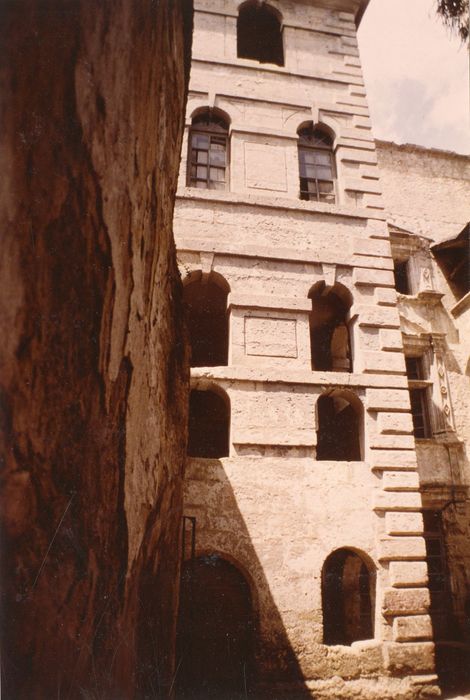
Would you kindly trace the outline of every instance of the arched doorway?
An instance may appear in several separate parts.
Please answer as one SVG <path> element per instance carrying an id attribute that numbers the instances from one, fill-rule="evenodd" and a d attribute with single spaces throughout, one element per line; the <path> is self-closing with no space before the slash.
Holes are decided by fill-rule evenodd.
<path id="1" fill-rule="evenodd" d="M 253 625 L 250 589 L 244 577 L 236 567 L 216 554 L 188 561 L 183 565 L 178 628 L 177 660 L 178 664 L 177 681 L 177 698 L 228 700 L 245 697 L 249 689 L 252 670 L 253 644 Z"/>
<path id="2" fill-rule="evenodd" d="M 230 402 L 226 393 L 217 386 L 216 388 L 204 390 L 192 389 L 190 393 L 189 408 L 188 449 L 188 456 L 204 458 L 221 458 L 229 455 L 230 411 Z"/>
<path id="3" fill-rule="evenodd" d="M 323 460 L 340 461 L 361 461 L 362 406 L 359 399 L 351 394 L 340 390 L 334 390 L 320 396 L 317 402 L 317 440 L 316 457 L 317 461 Z"/>
<path id="4" fill-rule="evenodd" d="M 374 626 L 373 615 L 375 592 L 375 574 L 360 555 L 354 551 L 343 547 L 331 553 L 325 561 L 322 572 L 322 596 L 324 643 L 330 645 L 349 645 L 355 641 L 373 638 L 374 634 L 373 630 Z"/>
<path id="5" fill-rule="evenodd" d="M 337 283 L 331 287 L 326 286 L 324 281 L 319 281 L 310 289 L 309 296 L 312 302 L 312 310 L 310 314 L 311 356 L 313 370 L 347 372 L 352 372 L 352 357 L 348 323 L 349 313 L 353 300 L 351 293 L 344 285 Z"/>
<path id="6" fill-rule="evenodd" d="M 284 53 L 282 31 L 282 19 L 279 13 L 268 4 L 250 0 L 240 6 L 237 22 L 237 57 L 246 58 L 258 61 L 262 63 L 272 63 L 280 66 L 284 66 Z"/>
<path id="7" fill-rule="evenodd" d="M 195 271 L 184 280 L 183 295 L 189 332 L 191 349 L 191 367 L 212 366 L 226 366 L 228 357 L 228 333 L 227 298 L 229 291 L 229 287 L 225 279 L 217 273 L 212 272 L 208 275 L 203 275 L 201 271 Z"/>

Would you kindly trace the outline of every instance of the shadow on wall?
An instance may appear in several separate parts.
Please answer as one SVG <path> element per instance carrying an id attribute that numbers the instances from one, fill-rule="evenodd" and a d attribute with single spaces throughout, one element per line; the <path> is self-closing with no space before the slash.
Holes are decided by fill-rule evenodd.
<path id="1" fill-rule="evenodd" d="M 229 478 L 221 460 L 191 460 L 188 466 L 187 483 L 186 514 L 196 515 L 193 541 L 186 531 L 185 562 L 183 566 L 178 629 L 176 687 L 178 699 L 205 700 L 234 700 L 240 698 L 285 698 L 294 699 L 311 698 L 297 659 L 243 517 L 239 509 Z M 284 696 L 279 686 L 290 684 Z"/>
<path id="2" fill-rule="evenodd" d="M 454 697 L 459 694 L 466 694 L 470 692 L 470 598 L 461 591 L 467 584 L 462 578 L 465 563 L 461 560 L 457 563 L 455 533 L 460 529 L 457 524 L 458 515 L 454 504 L 449 503 L 445 509 L 424 508 L 423 512 L 424 530 L 429 578 L 430 604 L 430 614 L 435 645 L 436 670 L 444 697 Z M 466 536 L 462 530 L 461 535 Z"/>

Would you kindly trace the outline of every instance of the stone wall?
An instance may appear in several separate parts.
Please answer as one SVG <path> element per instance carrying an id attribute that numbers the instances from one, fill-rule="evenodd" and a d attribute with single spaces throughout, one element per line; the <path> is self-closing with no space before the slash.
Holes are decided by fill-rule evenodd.
<path id="1" fill-rule="evenodd" d="M 20 0 L 3 5 L 1 86 L 3 122 L 1 203 L 3 235 L 1 312 L 3 337 L 1 353 L 4 454 L 2 481 L 3 694 L 5 698 L 166 697 L 173 681 L 173 649 L 178 586 L 181 485 L 185 457 L 187 362 L 181 319 L 181 293 L 171 228 L 182 130 L 191 37 L 190 2 L 175 0 L 149 1 L 107 0 L 92 4 L 76 0 L 65 4 Z"/>
<path id="2" fill-rule="evenodd" d="M 409 294 L 398 294 L 398 307 L 406 354 L 425 358 L 428 369 L 428 393 L 429 435 L 416 438 L 416 453 L 424 508 L 441 512 L 446 565 L 446 586 L 449 599 L 446 630 L 436 630 L 438 670 L 456 678 L 468 667 L 468 653 L 470 638 L 468 611 L 470 596 L 470 550 L 469 546 L 470 518 L 468 495 L 470 483 L 470 369 L 469 350 L 470 332 L 469 291 L 461 297 L 433 250 L 433 244 L 454 238 L 460 234 L 470 219 L 470 158 L 464 155 L 409 145 L 400 145 L 378 141 L 377 145 L 384 199 L 392 237 L 392 254 L 395 260 L 405 260 L 410 284 Z M 463 261 L 468 252 L 462 247 L 455 249 Z"/>
<path id="3" fill-rule="evenodd" d="M 185 494 L 185 514 L 196 519 L 195 556 L 221 557 L 240 568 L 250 587 L 255 617 L 255 681 L 270 697 L 302 691 L 299 697 L 338 698 L 416 698 L 437 692 L 429 608 L 421 500 L 390 242 L 356 38 L 357 9 L 366 5 L 353 0 L 269 3 L 282 17 L 285 63 L 284 67 L 237 56 L 237 2 L 229 0 L 222 7 L 214 0 L 201 0 L 195 4 L 195 41 L 175 221 L 175 235 L 182 276 L 203 281 L 222 276 L 228 293 L 229 352 L 227 366 L 191 368 L 191 387 L 225 394 L 230 411 L 230 448 L 219 460 L 194 457 L 189 461 Z M 344 548 L 358 555 L 375 581 L 375 597 L 368 609 L 375 622 L 373 633 L 350 644 L 329 643 L 325 633 L 322 579 L 327 558 Z M 352 349 L 352 372 L 312 370 L 313 316 L 311 294 L 314 286 L 328 294 L 332 288 L 351 302 L 345 320 Z M 192 121 L 205 111 L 226 119 L 229 157 L 225 189 L 191 188 L 187 159 Z M 299 199 L 298 129 L 309 123 L 322 124 L 331 138 L 335 165 L 334 202 Z M 329 394 L 354 405 L 359 426 L 360 455 L 324 460 L 318 454 L 319 396 Z"/>
<path id="4" fill-rule="evenodd" d="M 459 154 L 407 144 L 403 145 L 376 140 L 377 155 L 381 176 L 384 199 L 390 223 L 411 232 L 428 237 L 437 242 L 449 236 L 460 232 L 464 224 L 470 220 L 470 160 L 468 155 Z"/>

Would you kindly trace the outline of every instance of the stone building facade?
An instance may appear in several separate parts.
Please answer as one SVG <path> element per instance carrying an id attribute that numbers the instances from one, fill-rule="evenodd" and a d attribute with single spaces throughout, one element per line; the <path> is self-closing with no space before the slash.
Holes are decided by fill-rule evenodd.
<path id="1" fill-rule="evenodd" d="M 355 34 L 367 0 L 273 0 L 268 3 L 232 0 L 200 0 L 196 3 L 192 69 L 174 229 L 185 293 L 192 349 L 191 390 L 183 540 L 184 558 L 180 610 L 177 684 L 182 698 L 199 687 L 202 697 L 234 697 L 251 689 L 268 697 L 367 698 L 416 698 L 439 694 L 433 640 L 444 609 L 432 604 L 427 563 L 432 558 L 434 582 L 451 580 L 456 619 L 455 644 L 464 644 L 467 579 L 465 553 L 467 464 L 464 447 L 469 425 L 463 404 L 468 398 L 468 372 L 457 332 L 464 333 L 466 301 L 459 314 L 436 260 L 432 242 L 460 234 L 470 214 L 462 195 L 469 190 L 469 160 L 443 156 L 445 200 L 427 202 L 431 160 L 440 177 L 440 154 L 374 142 Z M 455 566 L 449 576 L 442 549 L 444 529 Z M 409 286 L 399 295 L 394 286 L 404 279 Z M 412 206 L 415 187 L 421 197 L 419 207 Z M 401 186 L 401 168 L 406 171 L 407 187 Z M 451 599 L 447 588 L 439 600 Z"/>

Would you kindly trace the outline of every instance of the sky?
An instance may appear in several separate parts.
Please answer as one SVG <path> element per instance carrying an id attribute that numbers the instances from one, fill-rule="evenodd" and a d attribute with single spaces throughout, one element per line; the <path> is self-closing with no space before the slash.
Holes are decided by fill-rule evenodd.
<path id="1" fill-rule="evenodd" d="M 435 13 L 435 0 L 371 0 L 359 28 L 359 46 L 375 137 L 400 143 L 411 143 L 468 154 L 470 150 L 469 82 L 469 61 L 467 48 L 442 23 Z"/>

